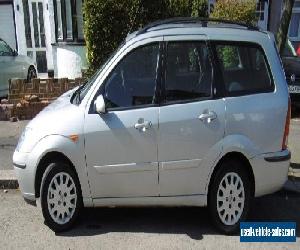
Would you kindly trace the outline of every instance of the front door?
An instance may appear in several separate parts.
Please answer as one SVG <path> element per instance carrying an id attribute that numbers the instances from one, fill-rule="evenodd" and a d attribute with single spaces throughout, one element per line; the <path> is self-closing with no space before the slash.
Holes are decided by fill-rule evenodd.
<path id="1" fill-rule="evenodd" d="M 47 73 L 47 62 L 46 41 L 46 37 L 44 21 L 44 6 L 43 1 L 35 0 L 23 0 L 24 19 L 25 31 L 27 50 L 27 55 L 33 59 L 36 63 L 38 73 Z"/>
<path id="2" fill-rule="evenodd" d="M 159 108 L 156 104 L 156 88 L 159 54 L 159 43 L 152 43 L 135 49 L 128 53 L 117 65 L 111 72 L 101 86 L 95 98 L 102 93 L 106 103 L 107 113 L 100 115 L 93 111 L 93 106 L 86 116 L 84 129 L 85 133 L 85 138 L 86 160 L 93 198 L 133 197 L 154 196 L 158 196 L 158 172 L 157 149 L 158 117 Z"/>
<path id="3" fill-rule="evenodd" d="M 166 43 L 166 50 L 164 92 L 163 102 L 160 109 L 159 118 L 159 141 L 158 146 L 159 176 L 160 196 L 169 196 L 203 194 L 207 183 L 207 177 L 211 167 L 203 163 L 208 156 L 213 155 L 214 148 L 222 139 L 224 135 L 224 119 L 225 109 L 224 100 L 215 98 L 213 93 L 215 89 L 214 84 L 214 73 L 209 50 L 204 36 L 184 36 L 178 42 L 171 37 L 165 37 Z"/>

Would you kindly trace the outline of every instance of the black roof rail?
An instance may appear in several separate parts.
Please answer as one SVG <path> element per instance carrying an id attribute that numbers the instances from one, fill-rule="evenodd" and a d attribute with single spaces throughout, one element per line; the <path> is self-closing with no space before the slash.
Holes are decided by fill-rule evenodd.
<path id="1" fill-rule="evenodd" d="M 242 22 L 238 22 L 234 21 L 219 19 L 209 18 L 189 17 L 176 17 L 174 18 L 173 18 L 161 20 L 156 21 L 149 24 L 139 30 L 138 31 L 136 35 L 139 35 L 145 33 L 150 29 L 161 25 L 170 24 L 177 24 L 194 23 L 198 23 L 202 25 L 202 27 L 207 27 L 208 22 L 213 22 L 217 23 L 224 24 L 238 25 L 246 28 L 250 30 L 257 30 L 258 32 L 259 28 L 257 26 L 250 24 Z"/>

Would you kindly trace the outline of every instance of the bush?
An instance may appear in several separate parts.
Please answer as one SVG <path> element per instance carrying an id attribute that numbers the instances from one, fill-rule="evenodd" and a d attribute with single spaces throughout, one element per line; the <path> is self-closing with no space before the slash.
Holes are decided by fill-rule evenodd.
<path id="1" fill-rule="evenodd" d="M 207 16 L 207 0 L 122 0 L 85 0 L 83 8 L 85 37 L 87 50 L 87 59 L 89 63 L 89 68 L 87 75 L 92 74 L 109 56 L 126 37 L 128 33 L 132 32 L 151 22 L 161 19 L 182 16 Z"/>
<path id="2" fill-rule="evenodd" d="M 243 22 L 249 24 L 255 24 L 257 20 L 255 10 L 256 12 L 256 0 L 218 0 L 214 7 L 214 9 L 210 16 L 213 18 L 230 20 L 235 21 Z"/>
<path id="3" fill-rule="evenodd" d="M 218 0 L 210 17 L 218 19 L 224 19 L 233 21 L 242 22 L 249 24 L 255 25 L 257 21 L 256 14 L 256 0 Z M 237 52 L 234 47 L 226 46 L 218 50 L 218 52 L 226 68 L 227 67 L 231 67 L 236 66 L 239 62 L 237 55 Z"/>

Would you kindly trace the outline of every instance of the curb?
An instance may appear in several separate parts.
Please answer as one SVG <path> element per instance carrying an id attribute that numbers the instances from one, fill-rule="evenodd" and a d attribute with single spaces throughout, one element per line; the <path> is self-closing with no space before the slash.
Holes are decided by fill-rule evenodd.
<path id="1" fill-rule="evenodd" d="M 14 170 L 0 170 L 0 189 L 17 189 L 19 186 L 18 182 L 16 176 L 15 178 Z"/>

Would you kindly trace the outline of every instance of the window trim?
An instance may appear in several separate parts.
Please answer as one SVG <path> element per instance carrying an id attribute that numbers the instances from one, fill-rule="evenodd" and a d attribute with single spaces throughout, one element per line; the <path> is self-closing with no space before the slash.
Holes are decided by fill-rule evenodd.
<path id="1" fill-rule="evenodd" d="M 274 77 L 272 73 L 270 65 L 264 49 L 262 46 L 257 43 L 253 42 L 243 41 L 231 41 L 225 40 L 227 41 L 219 40 L 211 40 L 212 48 L 213 46 L 214 55 L 214 59 L 217 65 L 218 69 L 220 73 L 220 83 L 223 87 L 222 88 L 224 92 L 224 97 L 238 97 L 243 96 L 260 94 L 267 93 L 273 93 L 275 90 Z M 271 83 L 271 86 L 267 89 L 258 89 L 246 90 L 230 92 L 226 90 L 224 78 L 221 63 L 218 56 L 216 47 L 219 45 L 240 46 L 241 46 L 260 49 L 259 50 L 262 52 L 267 68 Z"/>
<path id="2" fill-rule="evenodd" d="M 66 5 L 66 0 L 60 0 L 61 12 L 62 32 L 63 38 L 58 38 L 58 25 L 57 0 L 53 0 L 54 17 L 55 29 L 55 39 L 56 43 L 52 44 L 53 45 L 67 44 L 68 45 L 85 45 L 85 39 L 80 38 L 79 39 L 78 34 L 77 13 L 76 4 L 78 0 L 70 0 L 71 9 L 72 31 L 72 38 L 68 38 L 67 35 L 67 26 Z M 82 5 L 84 2 L 84 0 L 82 0 Z"/>
<path id="3" fill-rule="evenodd" d="M 196 40 L 190 39 L 192 40 L 172 40 L 166 41 L 164 42 L 163 53 L 162 77 L 162 81 L 161 88 L 162 86 L 160 101 L 160 106 L 166 106 L 180 104 L 193 103 L 203 101 L 212 100 L 221 97 L 220 92 L 221 92 L 215 81 L 217 79 L 214 61 L 212 52 L 209 40 L 203 39 Z M 212 76 L 211 93 L 209 97 L 202 97 L 190 99 L 182 100 L 170 101 L 166 101 L 166 84 L 165 86 L 166 79 L 166 75 L 167 69 L 166 65 L 167 53 L 167 48 L 169 43 L 203 43 L 207 46 L 209 59 L 211 63 L 212 69 Z"/>
<path id="4" fill-rule="evenodd" d="M 118 111 L 123 111 L 139 109 L 146 108 L 155 107 L 159 107 L 160 94 L 161 90 L 161 82 L 162 60 L 162 50 L 163 42 L 161 41 L 154 41 L 139 46 L 134 48 L 120 58 L 120 59 L 116 64 L 110 71 L 106 77 L 107 78 L 103 79 L 102 83 L 92 99 L 91 104 L 90 102 L 89 114 L 98 114 L 95 109 L 94 104 L 95 100 L 101 93 L 103 96 L 103 92 L 105 88 L 107 79 L 111 76 L 111 74 L 116 68 L 123 60 L 123 59 L 131 53 L 140 48 L 148 46 L 153 44 L 157 44 L 158 46 L 158 68 L 155 83 L 156 88 L 155 89 L 154 98 L 154 102 L 153 104 L 149 104 L 139 105 L 127 107 L 120 107 L 108 108 L 106 109 L 106 113 L 110 113 Z"/>

